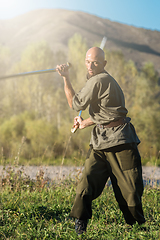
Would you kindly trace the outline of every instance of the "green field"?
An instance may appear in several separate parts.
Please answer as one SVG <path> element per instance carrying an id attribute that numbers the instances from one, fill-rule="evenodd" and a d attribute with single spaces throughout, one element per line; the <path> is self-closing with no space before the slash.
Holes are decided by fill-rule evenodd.
<path id="1" fill-rule="evenodd" d="M 154 240 L 160 239 L 160 235 L 159 231 L 160 225 L 160 188 L 152 188 L 148 186 L 144 188 L 143 203 L 144 211 L 146 219 L 146 230 L 142 229 L 137 225 L 131 227 L 125 223 L 123 216 L 119 209 L 111 187 L 106 186 L 101 196 L 93 202 L 93 216 L 88 225 L 87 229 L 87 233 L 78 237 L 74 230 L 74 219 L 70 218 L 69 214 L 74 200 L 76 187 L 78 179 L 76 181 L 71 179 L 66 180 L 63 182 L 55 182 L 49 183 L 44 179 L 42 175 L 37 176 L 36 181 L 33 181 L 28 178 L 23 178 L 11 172 L 9 176 L 1 180 L 1 194 L 0 201 L 1 206 L 0 211 L 0 239 L 52 239 L 64 239 L 68 240 L 73 239 L 106 239 L 104 240 L 113 239 L 115 240 L 120 239 L 124 240 L 127 239 L 147 239 Z"/>

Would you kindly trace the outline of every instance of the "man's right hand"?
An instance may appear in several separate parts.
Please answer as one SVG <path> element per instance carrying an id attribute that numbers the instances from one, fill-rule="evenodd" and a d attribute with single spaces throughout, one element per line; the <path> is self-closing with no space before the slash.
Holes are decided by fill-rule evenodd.
<path id="1" fill-rule="evenodd" d="M 59 74 L 60 76 L 68 78 L 69 76 L 69 70 L 68 72 L 69 66 L 66 64 L 61 64 L 63 65 L 58 65 L 56 66 L 56 70 Z"/>

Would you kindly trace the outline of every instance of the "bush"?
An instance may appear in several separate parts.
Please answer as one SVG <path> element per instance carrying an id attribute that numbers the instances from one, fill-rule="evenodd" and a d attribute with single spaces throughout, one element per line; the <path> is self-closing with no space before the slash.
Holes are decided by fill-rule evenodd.
<path id="1" fill-rule="evenodd" d="M 73 158 L 85 158 L 88 149 L 89 139 L 90 135 L 88 131 L 79 131 L 74 135 L 70 132 L 71 124 L 64 122 L 58 130 L 57 126 L 53 123 L 47 122 L 46 118 L 36 119 L 35 115 L 27 112 L 12 117 L 8 120 L 4 120 L 0 126 L 0 145 L 2 152 L 3 159 L 8 159 L 12 160 L 15 159 L 17 164 L 19 163 L 19 158 L 28 160 L 40 158 L 41 160 L 46 159 L 54 159 L 62 157 Z"/>

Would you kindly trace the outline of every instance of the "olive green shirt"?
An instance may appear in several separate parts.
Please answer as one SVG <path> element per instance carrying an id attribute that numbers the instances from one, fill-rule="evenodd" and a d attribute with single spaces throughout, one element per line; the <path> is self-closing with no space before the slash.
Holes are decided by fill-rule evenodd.
<path id="1" fill-rule="evenodd" d="M 133 126 L 130 122 L 130 118 L 127 118 L 126 116 L 128 112 L 125 106 L 125 102 L 124 95 L 120 87 L 113 77 L 108 74 L 105 70 L 104 72 L 96 75 L 92 77 L 88 80 L 83 88 L 73 97 L 72 108 L 77 111 L 84 110 L 89 106 L 89 111 L 90 119 L 96 124 L 106 125 L 111 122 L 116 121 L 120 118 L 125 118 L 126 122 L 120 126 L 109 128 L 103 128 L 105 129 L 100 128 L 96 125 L 93 129 L 91 135 L 91 139 L 90 144 L 92 144 L 94 149 L 98 149 L 97 150 L 109 148 L 118 145 L 128 143 L 135 143 L 139 144 L 140 142 L 136 134 L 135 130 Z"/>

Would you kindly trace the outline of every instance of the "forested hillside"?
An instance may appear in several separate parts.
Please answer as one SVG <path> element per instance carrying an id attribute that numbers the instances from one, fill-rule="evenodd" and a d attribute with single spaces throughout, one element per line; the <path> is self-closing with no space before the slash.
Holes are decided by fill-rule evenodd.
<path id="1" fill-rule="evenodd" d="M 70 130 L 72 126 L 74 117 L 77 113 L 70 109 L 66 100 L 63 88 L 63 79 L 56 73 L 38 74 L 37 75 L 22 77 L 0 81 L 0 140 L 1 154 L 4 159 L 15 159 L 24 158 L 29 160 L 37 158 L 45 159 L 50 158 L 55 162 L 56 158 L 65 156 L 73 159 L 84 158 L 87 152 L 90 136 L 91 127 L 87 129 L 77 131 L 75 134 L 71 134 Z M 153 160 L 158 158 L 160 149 L 160 88 L 158 84 L 158 73 L 155 71 L 154 66 L 151 62 L 146 62 L 140 71 L 132 60 L 126 61 L 121 51 L 112 51 L 106 48 L 104 50 L 106 54 L 107 62 L 106 70 L 116 79 L 122 88 L 125 94 L 127 108 L 134 124 L 141 142 L 139 146 L 143 159 Z M 46 42 L 38 42 L 27 46 L 22 55 L 20 60 L 16 62 L 10 68 L 9 59 L 9 52 L 6 46 L 0 46 L 0 67 L 1 75 L 8 73 L 16 73 L 36 70 L 41 69 L 49 69 L 54 67 L 59 63 L 71 62 L 72 66 L 70 70 L 71 80 L 76 91 L 80 90 L 86 81 L 85 77 L 86 73 L 84 62 L 86 51 L 89 47 L 83 37 L 79 34 L 75 34 L 69 39 L 68 46 L 68 53 L 61 51 L 53 52 L 50 47 Z M 82 114 L 84 118 L 88 117 L 88 113 L 86 109 Z M 100 42 L 95 43 L 98 47 Z"/>
<path id="2" fill-rule="evenodd" d="M 88 46 L 92 47 L 95 42 L 100 42 L 105 35 L 107 38 L 107 48 L 111 51 L 115 50 L 118 51 L 122 51 L 124 56 L 127 61 L 131 59 L 135 62 L 136 67 L 140 69 L 146 62 L 151 61 L 158 72 L 160 77 L 160 69 L 159 65 L 160 61 L 160 32 L 136 27 L 111 21 L 107 17 L 107 10 L 105 19 L 100 17 L 83 12 L 77 11 L 73 11 L 62 9 L 38 9 L 40 10 L 35 10 L 8 20 L 0 20 L 0 44 L 10 49 L 11 64 L 20 59 L 20 57 L 25 48 L 30 44 L 39 41 L 46 41 L 51 50 L 55 53 L 59 50 L 65 51 L 68 55 L 68 41 L 75 33 L 79 33 L 86 41 Z"/>

